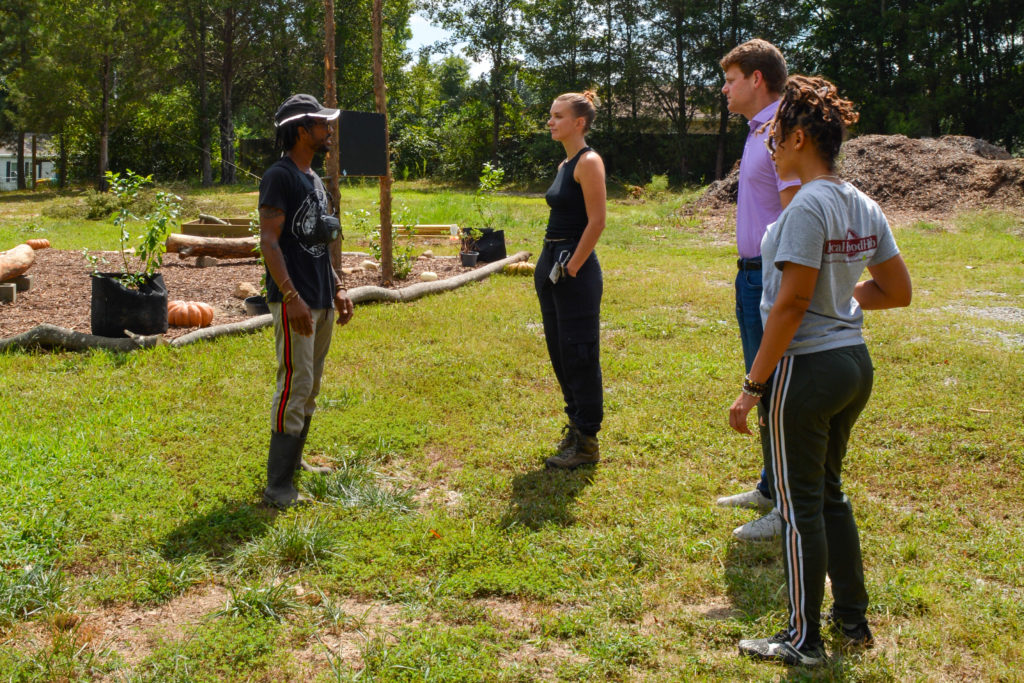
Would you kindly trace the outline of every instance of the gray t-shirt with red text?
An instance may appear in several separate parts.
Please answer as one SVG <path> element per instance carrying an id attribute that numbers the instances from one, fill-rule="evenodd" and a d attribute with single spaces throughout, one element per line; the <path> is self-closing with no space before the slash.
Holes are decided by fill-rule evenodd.
<path id="1" fill-rule="evenodd" d="M 863 314 L 852 293 L 865 268 L 883 263 L 899 254 L 891 229 L 882 211 L 873 200 L 849 183 L 838 184 L 825 180 L 814 180 L 802 186 L 792 201 L 776 222 L 768 227 L 761 243 L 763 266 L 762 322 L 766 321 L 779 292 L 782 280 L 782 265 L 789 262 L 817 269 L 818 275 L 812 300 L 785 355 L 800 355 L 864 343 L 862 328 Z"/>

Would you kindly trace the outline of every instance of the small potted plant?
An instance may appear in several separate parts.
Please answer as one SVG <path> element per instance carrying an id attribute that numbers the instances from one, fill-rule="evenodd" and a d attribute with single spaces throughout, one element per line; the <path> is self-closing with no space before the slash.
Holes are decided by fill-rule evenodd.
<path id="1" fill-rule="evenodd" d="M 482 237 L 483 233 L 479 228 L 473 227 L 462 227 L 459 234 L 460 240 L 460 257 L 462 266 L 467 267 L 475 267 L 479 253 L 476 249 L 478 240 Z"/>
<path id="2" fill-rule="evenodd" d="M 500 167 L 487 162 L 483 166 L 473 201 L 474 208 L 479 217 L 482 228 L 467 227 L 461 230 L 463 265 L 475 265 L 477 259 L 484 261 L 493 261 L 505 257 L 504 232 L 495 230 L 495 212 L 491 200 L 504 178 L 504 170 Z M 467 256 L 472 262 L 467 264 Z"/>
<path id="3" fill-rule="evenodd" d="M 262 273 L 260 283 L 260 294 L 244 298 L 244 307 L 247 314 L 251 316 L 270 314 L 270 310 L 267 301 L 266 274 L 265 262 L 262 254 L 260 242 L 260 230 L 258 212 L 254 210 L 249 217 L 249 233 L 256 239 L 256 245 L 254 249 Z"/>
<path id="4" fill-rule="evenodd" d="M 151 210 L 140 219 L 130 211 L 142 187 L 152 182 L 152 176 L 141 176 L 129 170 L 125 174 L 106 172 L 106 179 L 113 194 L 117 197 L 119 208 L 113 224 L 120 229 L 119 243 L 122 266 L 121 272 L 100 272 L 98 267 L 102 260 L 83 252 L 93 268 L 92 274 L 91 326 L 92 334 L 107 337 L 124 337 L 126 330 L 143 335 L 162 334 L 168 330 L 167 301 L 167 289 L 158 271 L 161 266 L 168 233 L 177 225 L 180 213 L 180 197 L 171 193 L 157 192 Z M 136 222 L 141 222 L 142 229 L 138 245 L 133 250 L 140 269 L 132 269 L 129 228 Z"/>

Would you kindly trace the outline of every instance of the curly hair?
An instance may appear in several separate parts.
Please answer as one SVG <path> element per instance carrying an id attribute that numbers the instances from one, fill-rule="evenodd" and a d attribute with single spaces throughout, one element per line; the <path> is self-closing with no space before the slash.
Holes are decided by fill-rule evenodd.
<path id="1" fill-rule="evenodd" d="M 835 85 L 824 78 L 794 75 L 787 79 L 779 106 L 771 125 L 770 134 L 778 140 L 784 140 L 791 131 L 798 127 L 803 129 L 808 137 L 812 139 L 823 159 L 833 168 L 848 127 L 859 120 L 859 113 L 855 111 L 853 102 L 841 98 Z"/>
<path id="2" fill-rule="evenodd" d="M 596 94 L 592 90 L 587 90 L 582 93 L 565 93 L 555 98 L 555 101 L 561 101 L 568 102 L 575 117 L 581 117 L 585 119 L 585 124 L 584 133 L 589 132 L 596 117 L 596 106 L 598 102 Z"/>

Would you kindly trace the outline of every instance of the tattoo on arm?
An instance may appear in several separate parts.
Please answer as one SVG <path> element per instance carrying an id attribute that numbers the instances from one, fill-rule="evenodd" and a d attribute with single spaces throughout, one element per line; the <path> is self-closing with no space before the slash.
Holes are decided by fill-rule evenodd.
<path id="1" fill-rule="evenodd" d="M 795 299 L 799 301 L 810 302 L 812 298 L 804 296 L 800 295 L 795 295 Z"/>

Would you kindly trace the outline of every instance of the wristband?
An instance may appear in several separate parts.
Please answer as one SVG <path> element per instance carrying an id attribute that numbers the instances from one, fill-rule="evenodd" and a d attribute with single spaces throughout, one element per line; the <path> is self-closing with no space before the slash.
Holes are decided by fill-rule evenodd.
<path id="1" fill-rule="evenodd" d="M 768 389 L 768 384 L 755 382 L 747 375 L 744 379 L 740 390 L 745 394 L 753 397 L 760 398 L 764 396 Z"/>
<path id="2" fill-rule="evenodd" d="M 297 297 L 298 293 L 296 289 L 292 289 L 284 294 L 282 297 L 282 303 L 288 303 L 292 299 Z"/>

